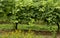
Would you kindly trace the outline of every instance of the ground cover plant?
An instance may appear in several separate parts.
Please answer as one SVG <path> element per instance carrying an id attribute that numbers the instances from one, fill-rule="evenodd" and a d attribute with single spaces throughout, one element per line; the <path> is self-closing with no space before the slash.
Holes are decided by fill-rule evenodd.
<path id="1" fill-rule="evenodd" d="M 52 36 L 51 35 L 49 36 L 50 35 L 45 36 L 40 34 L 36 35 L 35 33 L 30 31 L 26 32 L 19 30 L 20 31 L 16 30 L 17 31 L 7 32 L 6 32 L 3 34 L 4 33 L 0 34 L 0 38 L 51 38 Z"/>
<path id="2" fill-rule="evenodd" d="M 0 0 L 0 24 L 7 22 L 9 24 L 6 26 L 4 24 L 2 26 L 0 26 L 1 27 L 4 26 L 3 28 L 0 29 L 5 29 L 6 28 L 7 29 L 7 28 L 9 29 L 12 28 L 12 29 L 17 30 L 17 29 L 22 29 L 22 30 L 24 29 L 27 30 L 27 29 L 31 29 L 32 30 L 34 29 L 34 30 L 40 30 L 40 27 L 44 28 L 44 29 L 47 29 L 47 30 L 53 30 L 53 32 L 59 31 L 59 29 L 60 28 L 59 25 L 60 25 L 60 0 Z M 13 24 L 10 26 L 10 24 Z M 19 24 L 21 24 L 20 26 Z M 45 27 L 43 25 L 45 25 Z M 58 27 L 58 30 L 57 27 Z M 39 26 L 37 27 L 37 26 Z M 55 30 L 57 30 L 55 31 Z M 42 24 L 42 25 L 41 25 Z M 55 27 L 56 26 L 56 27 Z M 39 27 L 39 28 L 38 27 Z M 49 28 L 48 28 L 49 27 Z"/>

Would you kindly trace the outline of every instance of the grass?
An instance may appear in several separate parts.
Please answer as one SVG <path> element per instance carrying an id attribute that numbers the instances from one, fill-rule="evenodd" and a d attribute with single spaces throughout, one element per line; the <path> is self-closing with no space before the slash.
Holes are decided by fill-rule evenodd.
<path id="1" fill-rule="evenodd" d="M 26 33 L 23 32 L 25 31 L 14 31 L 12 32 L 0 33 L 0 38 L 51 38 L 51 36 L 46 35 L 48 36 L 44 35 L 39 35 L 41 34 L 36 35 L 34 32 L 30 32 L 30 31 Z M 38 31 L 42 30 L 49 31 L 56 31 L 57 30 L 57 26 L 53 25 L 49 26 L 45 25 L 33 25 L 35 24 L 30 25 L 22 24 L 23 25 L 19 24 L 18 25 L 18 29 L 21 30 L 34 30 Z M 14 29 L 14 24 L 0 24 L 0 30 L 9 30 Z"/>
<path id="2" fill-rule="evenodd" d="M 48 26 L 46 25 L 33 25 L 35 24 L 30 25 L 22 24 L 18 24 L 18 29 L 21 30 L 30 30 L 43 31 L 56 31 L 57 30 L 57 26 L 55 25 Z M 14 29 L 14 24 L 0 24 L 0 30 L 9 30 Z"/>
<path id="3" fill-rule="evenodd" d="M 37 36 L 34 32 L 29 31 L 25 33 L 26 32 L 22 31 L 18 30 L 20 31 L 15 30 L 17 31 L 7 32 L 9 33 L 0 34 L 0 38 L 51 38 L 53 36 L 46 35 L 42 35 L 38 34 Z"/>
<path id="4" fill-rule="evenodd" d="M 13 29 L 14 25 L 13 27 L 13 24 L 0 24 L 0 30 L 8 30 Z"/>
<path id="5" fill-rule="evenodd" d="M 58 27 L 54 25 L 49 26 L 45 25 L 28 25 L 22 24 L 24 25 L 19 24 L 18 27 L 18 29 L 23 30 L 31 30 L 42 31 L 57 31 L 57 29 Z"/>

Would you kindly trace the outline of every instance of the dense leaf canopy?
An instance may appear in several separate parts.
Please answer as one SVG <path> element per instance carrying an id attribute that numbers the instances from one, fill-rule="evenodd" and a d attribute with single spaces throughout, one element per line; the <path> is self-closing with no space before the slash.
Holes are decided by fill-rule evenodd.
<path id="1" fill-rule="evenodd" d="M 16 23 L 15 22 L 23 23 L 28 24 L 26 23 L 30 24 L 35 22 L 38 21 L 42 20 L 43 21 L 48 24 L 56 24 L 56 22 L 60 22 L 60 1 L 58 0 L 59 1 L 55 0 L 0 0 L 0 19 L 8 20 L 10 22 Z"/>

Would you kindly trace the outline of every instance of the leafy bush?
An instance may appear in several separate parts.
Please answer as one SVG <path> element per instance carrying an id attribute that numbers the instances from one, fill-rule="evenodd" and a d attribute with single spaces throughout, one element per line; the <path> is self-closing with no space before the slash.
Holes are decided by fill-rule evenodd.
<path id="1" fill-rule="evenodd" d="M 14 23 L 17 22 L 21 23 L 30 24 L 35 22 L 41 20 L 47 23 L 48 24 L 56 24 L 60 22 L 60 5 L 59 1 L 55 0 L 0 0 L 0 17 L 2 17 L 5 21 L 4 17 L 8 19 L 6 20 L 10 20 L 9 21 Z"/>

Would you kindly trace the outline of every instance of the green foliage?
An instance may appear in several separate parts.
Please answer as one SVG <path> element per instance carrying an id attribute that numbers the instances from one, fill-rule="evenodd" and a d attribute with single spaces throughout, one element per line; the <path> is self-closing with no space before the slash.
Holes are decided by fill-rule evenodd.
<path id="1" fill-rule="evenodd" d="M 12 24 L 0 24 L 0 30 L 10 30 L 14 29 L 14 25 Z"/>
<path id="2" fill-rule="evenodd" d="M 19 22 L 20 23 L 31 24 L 37 21 L 41 20 L 47 23 L 48 24 L 56 24 L 56 22 L 60 22 L 60 5 L 59 1 L 55 0 L 0 0 L 0 17 L 4 18 L 4 17 L 8 19 L 6 20 L 10 20 L 9 21 L 14 23 Z"/>
<path id="3" fill-rule="evenodd" d="M 32 24 L 34 25 L 29 25 L 29 26 L 25 24 L 18 24 L 18 29 L 23 30 L 30 30 L 41 31 L 45 31 L 56 32 L 58 27 L 54 25 L 49 26 L 45 25 L 38 25 Z"/>

